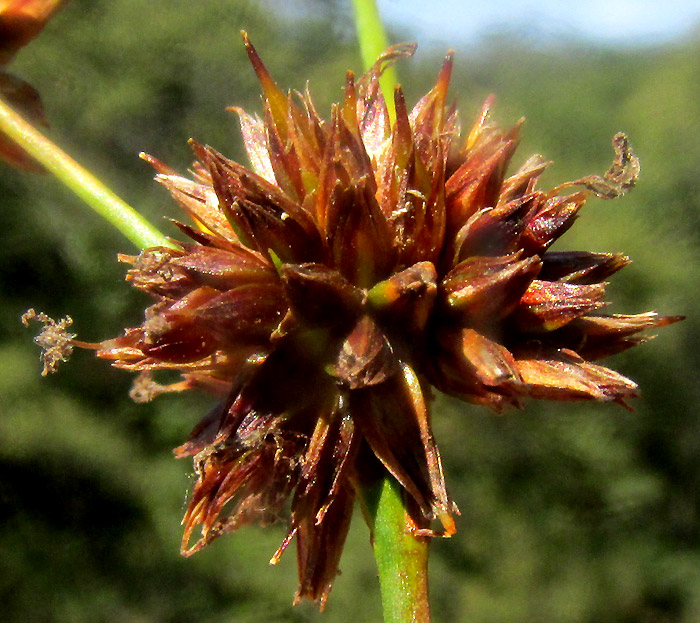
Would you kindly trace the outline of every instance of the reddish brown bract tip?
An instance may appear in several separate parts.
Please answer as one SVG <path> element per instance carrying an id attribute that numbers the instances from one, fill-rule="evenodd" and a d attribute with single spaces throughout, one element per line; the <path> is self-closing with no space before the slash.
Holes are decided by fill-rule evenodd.
<path id="1" fill-rule="evenodd" d="M 18 51 L 36 37 L 63 2 L 63 0 L 0 0 L 0 94 L 6 102 L 12 106 L 32 123 L 41 126 L 47 126 L 44 110 L 39 94 L 32 86 L 20 78 L 6 71 L 5 67 L 11 62 Z M 44 168 L 24 150 L 3 134 L 0 134 L 0 158 L 15 167 L 34 172 L 44 172 Z"/>

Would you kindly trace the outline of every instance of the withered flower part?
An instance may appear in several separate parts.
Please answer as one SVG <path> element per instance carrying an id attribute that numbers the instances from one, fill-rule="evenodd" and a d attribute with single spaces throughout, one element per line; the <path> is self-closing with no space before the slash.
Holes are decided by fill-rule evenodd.
<path id="1" fill-rule="evenodd" d="M 282 93 L 245 36 L 245 46 L 264 93 L 262 118 L 237 109 L 252 169 L 231 161 L 209 146 L 192 143 L 197 159 L 189 180 L 148 155 L 161 182 L 193 220 L 178 226 L 190 240 L 177 249 L 153 248 L 123 260 L 131 264 L 127 280 L 156 299 L 143 324 L 99 345 L 98 355 L 118 367 L 143 373 L 137 395 L 143 399 L 163 391 L 149 376 L 160 370 L 180 370 L 184 380 L 171 388 L 202 387 L 223 397 L 220 404 L 197 427 L 175 455 L 194 459 L 197 480 L 184 521 L 183 554 L 191 555 L 222 535 L 249 523 L 269 524 L 289 514 L 289 531 L 272 563 L 296 537 L 300 585 L 295 599 L 310 598 L 324 605 L 335 577 L 354 502 L 362 484 L 389 474 L 403 487 L 415 530 L 420 534 L 451 536 L 457 508 L 448 494 L 430 420 L 430 387 L 497 411 L 522 404 L 528 398 L 614 402 L 624 406 L 638 393 L 635 382 L 595 362 L 646 340 L 640 333 L 678 320 L 655 314 L 603 315 L 605 281 L 630 261 L 620 253 L 554 252 L 548 249 L 571 225 L 592 193 L 609 199 L 630 189 L 639 166 L 623 134 L 614 137 L 615 165 L 603 176 L 588 177 L 547 192 L 536 185 L 548 162 L 534 155 L 509 177 L 506 173 L 518 142 L 519 124 L 505 131 L 490 121 L 488 100 L 473 128 L 461 139 L 457 111 L 446 100 L 453 58 L 448 53 L 435 86 L 409 113 L 400 87 L 394 93 L 396 120 L 393 127 L 377 81 L 386 60 L 411 54 L 411 46 L 395 46 L 359 81 L 347 73 L 344 101 L 332 107 L 329 120 L 321 120 L 308 93 Z"/>

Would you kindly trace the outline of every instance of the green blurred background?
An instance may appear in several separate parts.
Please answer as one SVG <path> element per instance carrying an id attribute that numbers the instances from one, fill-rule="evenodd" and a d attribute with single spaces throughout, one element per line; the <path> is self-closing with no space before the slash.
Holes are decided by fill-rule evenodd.
<path id="1" fill-rule="evenodd" d="M 581 41 L 543 45 L 504 32 L 458 54 L 452 89 L 468 127 L 488 93 L 497 93 L 496 118 L 506 125 L 525 115 L 524 141 L 514 164 L 539 151 L 555 161 L 545 185 L 604 171 L 612 158 L 610 139 L 617 130 L 627 132 L 642 162 L 642 177 L 634 193 L 614 202 L 591 201 L 558 248 L 625 252 L 635 261 L 611 281 L 612 312 L 635 313 L 653 309 L 689 317 L 652 342 L 610 363 L 639 382 L 644 391 L 633 414 L 614 406 L 532 404 L 523 411 L 494 416 L 475 407 L 438 399 L 434 421 L 451 491 L 462 511 L 456 538 L 434 543 L 430 572 L 435 623 L 694 623 L 700 620 L 700 428 L 698 420 L 700 353 L 697 282 L 700 265 L 700 41 L 696 36 L 659 47 L 600 47 Z M 312 604 L 291 607 L 297 574 L 292 550 L 277 568 L 266 564 L 284 535 L 284 527 L 245 529 L 187 560 L 179 557 L 180 522 L 191 481 L 191 465 L 171 455 L 209 405 L 204 396 L 164 396 L 147 405 L 135 405 L 127 398 L 131 377 L 80 351 L 56 375 L 41 379 L 38 351 L 18 317 L 31 306 L 57 317 L 70 314 L 81 339 L 99 340 L 140 322 L 145 298 L 122 282 L 125 270 L 115 255 L 135 249 L 55 181 L 1 167 L 0 186 L 0 619 L 7 622 L 108 623 L 379 621 L 380 605 L 367 529 L 357 514 L 327 611 L 320 615 Z M 72 0 L 11 66 L 41 91 L 52 126 L 49 135 L 170 235 L 176 230 L 161 217 L 180 217 L 178 210 L 137 155 L 143 149 L 184 172 L 192 159 L 186 140 L 193 136 L 244 162 L 236 118 L 223 109 L 231 104 L 259 111 L 261 98 L 237 32 L 245 27 L 282 87 L 302 89 L 308 79 L 320 112 L 341 96 L 345 69 L 361 70 L 348 3 L 299 0 L 282 13 L 257 1 Z M 440 65 L 442 50 L 424 49 L 398 68 L 412 103 L 431 86 Z M 406 37 L 394 29 L 393 41 Z"/>

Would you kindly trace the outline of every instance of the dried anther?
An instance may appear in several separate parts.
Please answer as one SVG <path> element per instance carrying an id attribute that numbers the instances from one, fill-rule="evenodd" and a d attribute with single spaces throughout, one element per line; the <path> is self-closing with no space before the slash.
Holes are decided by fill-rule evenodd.
<path id="1" fill-rule="evenodd" d="M 237 110 L 252 171 L 205 145 L 192 144 L 198 160 L 190 181 L 149 156 L 161 182 L 195 223 L 178 227 L 192 240 L 177 249 L 150 249 L 131 259 L 127 280 L 154 297 L 143 324 L 101 344 L 97 354 L 119 367 L 143 373 L 135 397 L 149 398 L 165 389 L 150 382 L 151 370 L 179 370 L 185 379 L 167 390 L 201 386 L 225 397 L 175 453 L 195 460 L 197 480 L 184 521 L 183 553 L 188 555 L 245 524 L 278 522 L 291 499 L 289 531 L 273 561 L 296 539 L 300 585 L 296 597 L 325 603 L 336 575 L 359 484 L 391 474 L 405 490 L 413 525 L 419 535 L 452 535 L 457 510 L 448 493 L 430 422 L 430 387 L 498 411 L 533 398 L 625 403 L 637 395 L 636 383 L 594 362 L 644 341 L 640 333 L 678 320 L 653 314 L 604 316 L 604 280 L 625 266 L 628 258 L 617 254 L 549 251 L 549 247 L 571 226 L 591 193 L 584 189 L 569 195 L 536 187 L 548 162 L 532 157 L 509 177 L 506 173 L 518 142 L 519 124 L 505 131 L 490 121 L 489 100 L 471 131 L 460 139 L 457 112 L 445 102 L 453 58 L 448 54 L 434 88 L 408 112 L 400 87 L 395 94 L 397 117 L 392 128 L 377 77 L 386 62 L 411 53 L 410 47 L 395 48 L 358 82 L 348 73 L 344 101 L 333 107 L 329 121 L 321 120 L 308 93 L 291 97 L 279 89 L 246 36 L 245 46 L 264 93 L 262 118 Z M 611 198 L 627 190 L 636 178 L 639 166 L 623 136 L 617 135 L 615 165 L 602 177 L 587 177 L 574 183 Z"/>
<path id="2" fill-rule="evenodd" d="M 41 347 L 43 365 L 42 376 L 56 372 L 59 364 L 68 360 L 73 350 L 75 334 L 68 333 L 67 329 L 73 322 L 70 316 L 65 317 L 57 322 L 42 312 L 37 312 L 33 309 L 30 309 L 22 315 L 21 320 L 25 327 L 29 326 L 31 319 L 41 323 L 43 327 L 39 335 L 34 338 L 35 343 Z"/>
<path id="3" fill-rule="evenodd" d="M 611 141 L 615 152 L 615 158 L 611 166 L 602 177 L 597 175 L 587 176 L 576 181 L 564 184 L 559 189 L 569 186 L 584 186 L 603 199 L 613 199 L 623 195 L 633 188 L 637 181 L 640 170 L 639 160 L 631 150 L 627 136 L 622 133 L 617 133 Z"/>
<path id="4" fill-rule="evenodd" d="M 153 377 L 152 373 L 148 371 L 143 371 L 134 380 L 128 396 L 136 403 L 144 403 L 149 402 L 161 394 L 167 393 L 184 391 L 193 387 L 193 383 L 190 379 L 186 378 L 182 381 L 166 385 L 158 383 Z"/>

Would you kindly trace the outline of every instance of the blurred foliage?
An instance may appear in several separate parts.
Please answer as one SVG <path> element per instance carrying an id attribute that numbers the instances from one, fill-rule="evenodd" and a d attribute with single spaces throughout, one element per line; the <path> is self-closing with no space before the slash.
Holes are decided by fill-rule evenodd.
<path id="1" fill-rule="evenodd" d="M 523 411 L 496 416 L 439 398 L 434 419 L 451 490 L 462 511 L 456 538 L 434 543 L 431 580 L 436 623 L 691 623 L 700 620 L 700 440 L 698 418 L 700 356 L 697 315 L 700 237 L 700 41 L 688 40 L 669 47 L 627 50 L 601 49 L 575 42 L 544 48 L 520 43 L 516 36 L 490 38 L 478 52 L 458 55 L 452 91 L 459 99 L 465 128 L 488 93 L 497 92 L 496 118 L 505 123 L 527 117 L 517 164 L 536 151 L 557 162 L 546 177 L 549 184 L 606 170 L 613 154 L 608 141 L 617 130 L 627 131 L 643 165 L 638 189 L 614 203 L 591 202 L 560 247 L 625 252 L 635 260 L 610 285 L 613 311 L 632 313 L 652 309 L 689 315 L 686 322 L 665 330 L 659 340 L 617 358 L 613 366 L 639 381 L 645 392 L 632 414 L 613 406 L 533 404 Z M 134 250 L 52 179 L 3 169 L 0 186 L 3 225 L 0 241 L 0 596 L 3 621 L 69 623 L 379 621 L 379 598 L 366 528 L 357 515 L 326 614 L 307 604 L 291 608 L 296 573 L 293 551 L 275 568 L 266 564 L 284 533 L 284 528 L 246 529 L 188 560 L 179 557 L 180 522 L 191 467 L 170 455 L 209 405 L 203 396 L 163 397 L 148 405 L 135 406 L 126 398 L 130 378 L 81 352 L 55 376 L 41 380 L 36 350 L 18 318 L 31 305 L 57 317 L 70 313 L 82 339 L 102 339 L 139 320 L 145 300 L 126 285 L 115 253 Z M 11 67 L 42 91 L 55 139 L 152 220 L 174 235 L 174 228 L 161 218 L 180 215 L 137 154 L 143 149 L 184 172 L 190 163 L 190 135 L 242 160 L 236 119 L 223 109 L 232 104 L 259 111 L 260 95 L 237 32 L 245 27 L 283 88 L 303 89 L 308 79 L 321 112 L 341 96 L 345 69 L 360 67 L 345 3 L 297 0 L 283 15 L 270 10 L 272 3 L 115 0 L 73 0 Z M 399 68 L 412 101 L 428 89 L 439 68 L 439 53 L 424 50 Z"/>

